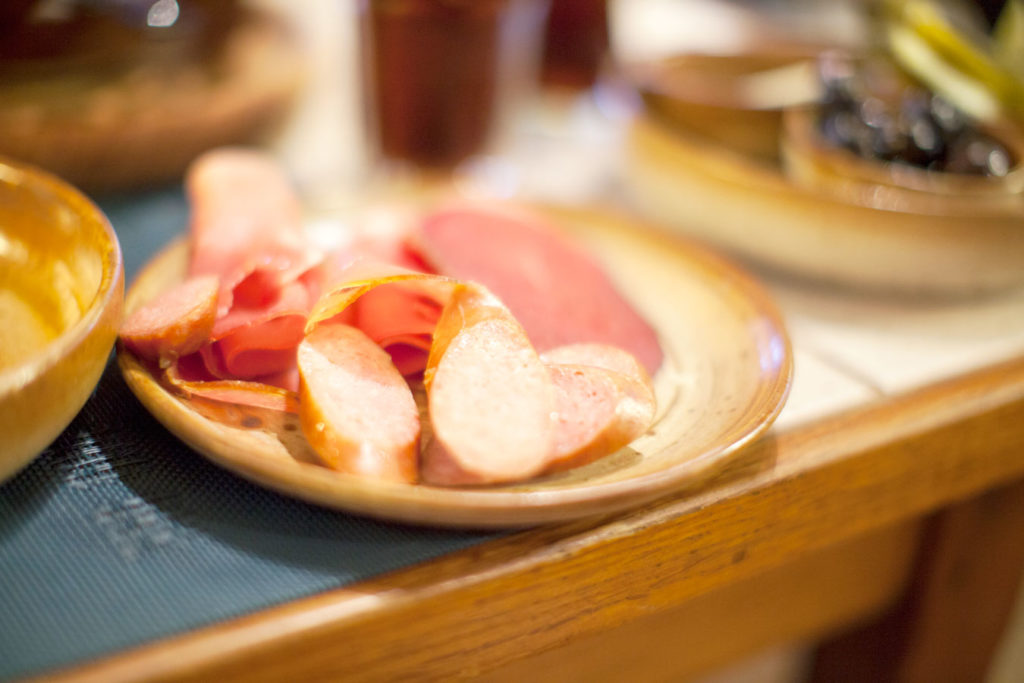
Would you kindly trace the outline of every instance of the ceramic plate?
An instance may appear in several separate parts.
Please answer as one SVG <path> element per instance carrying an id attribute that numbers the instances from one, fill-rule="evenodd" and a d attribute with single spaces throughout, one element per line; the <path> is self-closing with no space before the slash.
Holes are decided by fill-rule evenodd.
<path id="1" fill-rule="evenodd" d="M 779 312 L 761 287 L 741 271 L 708 252 L 621 217 L 589 210 L 546 210 L 602 262 L 622 291 L 658 330 L 666 359 L 655 378 L 660 413 L 650 431 L 627 447 L 585 467 L 515 485 L 480 488 L 446 488 L 375 481 L 341 474 L 316 464 L 295 422 L 279 425 L 276 431 L 228 426 L 203 417 L 168 392 L 133 356 L 121 350 L 118 358 L 126 381 L 139 400 L 178 438 L 214 462 L 258 484 L 313 503 L 370 516 L 419 524 L 468 527 L 517 527 L 613 512 L 698 484 L 722 470 L 736 452 L 766 430 L 778 414 L 788 393 L 792 372 L 792 353 Z M 183 276 L 187 252 L 183 242 L 158 255 L 142 272 L 128 294 L 127 307 L 132 310 Z"/>

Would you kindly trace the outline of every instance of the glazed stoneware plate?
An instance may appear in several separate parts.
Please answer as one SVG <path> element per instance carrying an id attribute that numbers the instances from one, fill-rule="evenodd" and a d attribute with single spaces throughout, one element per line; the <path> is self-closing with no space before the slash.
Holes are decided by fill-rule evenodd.
<path id="1" fill-rule="evenodd" d="M 613 512 L 700 484 L 721 471 L 740 449 L 763 433 L 777 416 L 787 396 L 792 376 L 792 351 L 777 308 L 755 281 L 717 256 L 623 218 L 587 210 L 546 210 L 603 263 L 619 287 L 658 331 L 666 358 L 655 379 L 659 408 L 654 426 L 629 446 L 585 467 L 514 485 L 479 488 L 447 488 L 376 481 L 338 473 L 320 465 L 302 437 L 296 420 L 267 428 L 232 426 L 202 416 L 165 389 L 132 355 L 120 349 L 119 363 L 129 386 L 143 404 L 178 438 L 216 463 L 260 485 L 316 504 L 376 517 L 418 524 L 480 528 L 517 527 Z M 131 311 L 183 276 L 188 252 L 182 241 L 157 256 L 142 272 L 128 294 L 127 309 Z"/>

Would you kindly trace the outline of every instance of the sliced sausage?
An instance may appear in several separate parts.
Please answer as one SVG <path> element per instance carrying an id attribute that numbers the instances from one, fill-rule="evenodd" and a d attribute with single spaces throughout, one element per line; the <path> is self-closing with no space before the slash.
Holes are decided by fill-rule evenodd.
<path id="1" fill-rule="evenodd" d="M 555 435 L 554 423 L 555 395 L 551 377 L 522 328 L 494 298 L 476 287 L 460 285 L 456 287 L 438 325 L 425 376 L 433 439 L 422 454 L 421 475 L 425 482 L 442 485 L 487 484 L 525 480 L 539 473 L 550 461 Z"/>
<path id="2" fill-rule="evenodd" d="M 655 414 L 654 396 L 636 379 L 614 371 L 591 365 L 556 365 L 548 366 L 557 391 L 557 425 L 555 449 L 546 471 L 555 472 L 582 466 L 614 452 L 631 442 L 646 431 L 652 422 Z"/>
<path id="3" fill-rule="evenodd" d="M 300 420 L 304 434 L 312 447 L 328 466 L 339 471 L 385 480 L 411 483 L 416 481 L 420 425 L 418 411 L 409 386 L 393 364 L 388 354 L 358 329 L 343 324 L 324 323 L 309 332 L 299 347 L 297 357 L 300 379 Z"/>
<path id="4" fill-rule="evenodd" d="M 209 275 L 191 278 L 166 291 L 132 313 L 123 323 L 120 329 L 120 337 L 125 346 L 139 357 L 156 362 L 165 367 L 176 359 L 197 351 L 209 338 L 215 323 L 219 282 L 216 276 Z"/>

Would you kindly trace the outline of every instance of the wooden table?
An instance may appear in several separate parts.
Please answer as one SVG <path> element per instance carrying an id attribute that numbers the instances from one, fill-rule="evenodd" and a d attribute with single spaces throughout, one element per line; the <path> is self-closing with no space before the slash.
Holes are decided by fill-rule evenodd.
<path id="1" fill-rule="evenodd" d="M 1024 558 L 1024 291 L 979 300 L 915 302 L 823 291 L 813 286 L 771 281 L 793 336 L 797 369 L 791 398 L 775 426 L 710 486 L 678 495 L 626 514 L 521 532 L 418 566 L 79 667 L 54 679 L 70 681 L 174 680 L 189 681 L 366 680 L 472 677 L 488 680 L 680 680 L 772 645 L 826 640 L 814 664 L 820 680 L 881 680 L 884 671 L 908 681 L 980 680 L 1010 619 Z"/>

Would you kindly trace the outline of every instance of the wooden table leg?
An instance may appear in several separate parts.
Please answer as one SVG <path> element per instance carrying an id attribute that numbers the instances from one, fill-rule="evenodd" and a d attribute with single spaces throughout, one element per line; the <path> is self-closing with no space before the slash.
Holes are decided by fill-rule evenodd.
<path id="1" fill-rule="evenodd" d="M 926 524 L 912 582 L 903 599 L 883 617 L 821 644 L 816 654 L 811 681 L 825 683 L 898 681 L 902 683 L 983 682 L 1011 614 L 1024 570 L 1024 481 L 990 491 L 974 499 L 950 506 L 932 516 Z"/>

